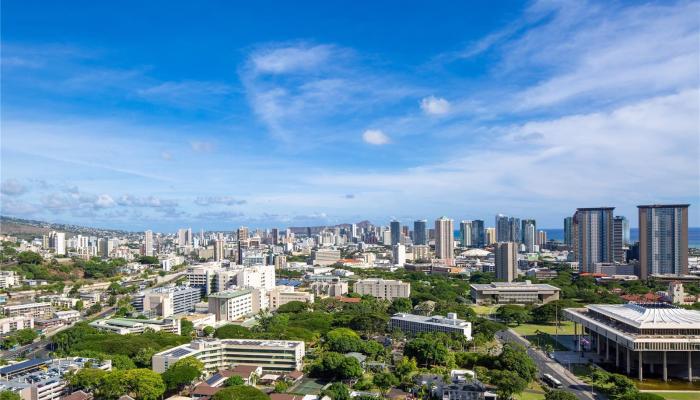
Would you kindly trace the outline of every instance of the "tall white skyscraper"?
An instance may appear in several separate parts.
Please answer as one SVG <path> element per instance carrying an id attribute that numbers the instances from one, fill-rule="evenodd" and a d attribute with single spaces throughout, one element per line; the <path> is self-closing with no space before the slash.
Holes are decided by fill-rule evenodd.
<path id="1" fill-rule="evenodd" d="M 153 232 L 150 230 L 146 230 L 144 234 L 144 255 L 147 256 L 152 256 L 154 255 L 153 244 Z"/>
<path id="2" fill-rule="evenodd" d="M 472 240 L 472 221 L 468 220 L 464 220 L 460 222 L 460 239 L 462 246 L 468 247 L 472 245 L 473 241 Z"/>
<path id="3" fill-rule="evenodd" d="M 54 249 L 54 253 L 57 255 L 66 255 L 66 241 L 64 232 L 60 232 L 52 231 L 49 235 L 49 244 L 50 248 Z"/>
<path id="4" fill-rule="evenodd" d="M 537 235 L 536 224 L 535 220 L 531 219 L 522 219 L 522 225 L 521 234 L 522 242 L 525 246 L 527 252 L 534 252 L 537 244 Z"/>
<path id="5" fill-rule="evenodd" d="M 573 218 L 574 244 L 574 251 L 575 259 L 579 262 L 580 272 L 595 272 L 595 264 L 604 262 L 609 263 L 613 262 L 613 213 L 614 207 L 603 207 L 599 208 L 578 208 Z"/>
<path id="6" fill-rule="evenodd" d="M 435 221 L 435 240 L 436 238 L 435 246 L 436 256 L 438 259 L 447 260 L 448 264 L 452 262 L 454 257 L 454 231 L 453 220 L 449 219 L 446 217 L 441 217 Z"/>
<path id="7" fill-rule="evenodd" d="M 406 249 L 405 245 L 401 244 L 398 244 L 393 246 L 392 251 L 392 260 L 395 265 L 403 266 L 406 262 Z"/>

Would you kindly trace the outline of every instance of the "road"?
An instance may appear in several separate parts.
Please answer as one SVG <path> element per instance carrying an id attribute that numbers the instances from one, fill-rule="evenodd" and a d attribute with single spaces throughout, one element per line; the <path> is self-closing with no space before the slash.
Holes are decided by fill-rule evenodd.
<path id="1" fill-rule="evenodd" d="M 564 387 L 562 389 L 572 393 L 582 400 L 593 400 L 597 398 L 592 394 L 590 386 L 581 381 L 574 375 L 561 365 L 547 356 L 545 353 L 530 346 L 530 343 L 524 338 L 509 328 L 508 330 L 497 332 L 496 337 L 503 342 L 509 342 L 519 344 L 527 348 L 527 353 L 537 365 L 540 374 L 549 373 L 557 379 L 561 381 Z"/>

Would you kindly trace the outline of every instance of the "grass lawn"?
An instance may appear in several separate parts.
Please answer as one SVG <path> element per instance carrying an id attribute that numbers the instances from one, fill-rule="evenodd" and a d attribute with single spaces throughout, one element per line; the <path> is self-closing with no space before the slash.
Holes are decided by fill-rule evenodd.
<path id="1" fill-rule="evenodd" d="M 523 336 L 530 336 L 535 335 L 535 331 L 540 331 L 547 334 L 554 335 L 556 331 L 556 327 L 555 324 L 541 324 L 527 323 L 529 324 L 524 324 L 514 327 L 510 327 L 516 332 Z M 561 321 L 558 329 L 558 333 L 564 335 L 574 335 L 574 326 L 572 321 Z"/>
<path id="2" fill-rule="evenodd" d="M 479 305 L 472 305 L 472 310 L 473 308 L 477 315 L 488 315 L 494 312 L 498 307 L 498 305 L 489 306 Z"/>
<path id="3" fill-rule="evenodd" d="M 522 392 L 522 393 L 514 395 L 514 399 L 519 400 L 543 400 L 544 398 L 544 393 L 543 393 Z"/>
<path id="4" fill-rule="evenodd" d="M 697 400 L 700 396 L 700 392 L 689 392 L 685 393 L 681 392 L 651 392 L 658 395 L 663 397 L 667 400 Z"/>
<path id="5" fill-rule="evenodd" d="M 700 382 L 689 382 L 685 380 L 670 380 L 666 382 L 659 379 L 646 379 L 641 382 L 634 380 L 636 387 L 641 390 L 658 391 L 673 391 L 677 390 L 700 391 Z M 697 399 L 700 399 L 700 395 L 698 395 Z"/>

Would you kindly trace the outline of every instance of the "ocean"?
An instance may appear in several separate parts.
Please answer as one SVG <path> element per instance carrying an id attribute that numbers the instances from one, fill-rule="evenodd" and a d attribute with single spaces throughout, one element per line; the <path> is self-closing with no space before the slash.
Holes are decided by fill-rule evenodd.
<path id="1" fill-rule="evenodd" d="M 689 247 L 696 248 L 700 248 L 700 227 L 689 227 L 688 237 Z M 547 239 L 555 239 L 563 242 L 564 236 L 564 229 L 543 229 L 547 234 Z M 630 241 L 633 243 L 639 240 L 639 232 L 638 228 L 630 228 Z"/>

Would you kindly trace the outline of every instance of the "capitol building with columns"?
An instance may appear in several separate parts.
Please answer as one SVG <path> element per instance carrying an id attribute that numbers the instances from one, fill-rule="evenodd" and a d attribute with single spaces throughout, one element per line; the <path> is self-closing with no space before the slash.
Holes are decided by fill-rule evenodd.
<path id="1" fill-rule="evenodd" d="M 577 347 L 579 352 L 585 351 L 587 345 L 589 351 L 595 351 L 601 359 L 629 375 L 636 374 L 639 380 L 643 380 L 645 374 L 656 376 L 666 381 L 671 377 L 693 380 L 693 373 L 700 373 L 700 312 L 681 308 L 663 303 L 633 304 L 608 304 L 588 305 L 583 308 L 564 309 L 564 317 L 574 322 Z"/>

